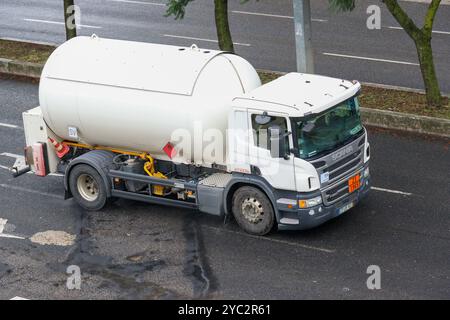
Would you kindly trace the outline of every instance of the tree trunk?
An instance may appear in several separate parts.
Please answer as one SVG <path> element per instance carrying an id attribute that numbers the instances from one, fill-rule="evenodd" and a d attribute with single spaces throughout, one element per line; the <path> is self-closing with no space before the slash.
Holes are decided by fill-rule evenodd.
<path id="1" fill-rule="evenodd" d="M 417 49 L 420 65 L 422 75 L 425 87 L 426 93 L 427 102 L 429 106 L 434 107 L 438 107 L 442 106 L 442 98 L 440 93 L 440 89 L 435 68 L 431 43 L 431 36 L 422 35 L 415 39 L 415 44 Z"/>
<path id="2" fill-rule="evenodd" d="M 74 7 L 74 0 L 64 0 L 64 16 L 66 35 L 66 39 L 69 40 L 77 36 L 77 32 L 75 24 L 75 13 L 73 10 L 69 10 Z"/>
<path id="3" fill-rule="evenodd" d="M 434 63 L 431 43 L 433 23 L 438 9 L 441 2 L 441 0 L 432 0 L 429 4 L 423 28 L 419 29 L 414 22 L 401 7 L 396 0 L 383 0 L 388 9 L 397 21 L 414 41 L 417 49 L 420 66 L 426 92 L 426 95 L 428 106 L 433 107 L 437 107 L 442 106 L 443 100 L 441 96 Z"/>
<path id="4" fill-rule="evenodd" d="M 215 6 L 215 18 L 217 33 L 219 44 L 220 49 L 224 51 L 234 52 L 234 48 L 231 34 L 229 26 L 228 15 L 228 0 L 214 0 Z"/>

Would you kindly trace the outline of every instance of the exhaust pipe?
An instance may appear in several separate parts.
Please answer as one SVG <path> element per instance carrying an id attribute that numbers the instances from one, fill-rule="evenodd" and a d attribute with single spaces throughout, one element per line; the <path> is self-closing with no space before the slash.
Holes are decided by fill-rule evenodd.
<path id="1" fill-rule="evenodd" d="M 20 169 L 16 167 L 11 168 L 11 171 L 13 178 L 16 178 L 24 174 L 25 174 L 31 170 L 31 167 L 29 166 L 27 166 Z"/>

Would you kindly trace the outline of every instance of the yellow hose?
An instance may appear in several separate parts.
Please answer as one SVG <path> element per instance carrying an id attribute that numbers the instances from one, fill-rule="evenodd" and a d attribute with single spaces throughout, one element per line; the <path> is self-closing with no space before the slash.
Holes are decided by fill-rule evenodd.
<path id="1" fill-rule="evenodd" d="M 145 152 L 140 153 L 138 152 L 122 150 L 108 147 L 98 146 L 92 146 L 84 144 L 67 141 L 63 141 L 63 143 L 69 146 L 73 147 L 77 147 L 86 149 L 97 150 L 103 150 L 110 151 L 116 153 L 130 155 L 139 157 L 144 160 L 147 160 L 144 164 L 144 169 L 147 174 L 152 177 L 163 179 L 167 179 L 167 177 L 162 173 L 155 170 L 153 157 L 149 154 Z M 164 195 L 164 186 L 154 185 L 153 188 L 153 193 L 157 195 Z"/>

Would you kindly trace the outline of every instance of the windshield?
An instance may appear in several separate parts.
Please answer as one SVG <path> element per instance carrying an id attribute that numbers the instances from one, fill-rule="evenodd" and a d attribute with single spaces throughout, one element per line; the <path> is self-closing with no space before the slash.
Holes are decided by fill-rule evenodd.
<path id="1" fill-rule="evenodd" d="M 333 150 L 353 139 L 359 136 L 363 129 L 360 118 L 359 104 L 358 99 L 354 97 L 322 113 L 300 118 L 293 119 L 293 123 L 296 133 L 300 159 L 305 159 Z"/>

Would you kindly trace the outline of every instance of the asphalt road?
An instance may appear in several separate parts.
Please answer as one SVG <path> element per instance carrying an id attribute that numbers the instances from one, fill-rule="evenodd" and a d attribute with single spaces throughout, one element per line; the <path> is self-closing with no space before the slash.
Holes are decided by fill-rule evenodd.
<path id="1" fill-rule="evenodd" d="M 21 126 L 21 112 L 38 105 L 37 85 L 0 79 L 0 230 L 0 279 L 0 299 L 10 299 L 16 296 L 31 299 L 129 299 L 216 298 L 249 299 L 352 299 L 415 299 L 450 299 L 450 169 L 450 141 L 376 130 L 369 130 L 372 149 L 371 171 L 376 189 L 357 207 L 340 217 L 314 230 L 299 232 L 279 232 L 263 238 L 251 236 L 241 232 L 233 220 L 225 225 L 221 219 L 187 210 L 120 200 L 100 212 L 90 213 L 83 211 L 71 200 L 63 201 L 62 178 L 57 176 L 42 178 L 29 174 L 12 179 L 6 169 L 14 163 L 14 154 L 22 154 L 24 135 Z M 45 245 L 35 240 L 37 232 L 62 231 L 77 238 L 63 246 Z M 79 265 L 82 275 L 81 290 L 67 290 L 67 266 Z M 366 285 L 370 265 L 379 265 L 381 272 L 381 290 L 369 290 Z"/>
<path id="2" fill-rule="evenodd" d="M 355 12 L 336 14 L 328 9 L 328 0 L 316 0 L 312 1 L 313 28 L 313 41 L 315 49 L 316 72 L 320 74 L 375 83 L 395 85 L 416 88 L 423 88 L 415 47 L 404 31 L 396 29 L 398 25 L 380 1 L 358 0 Z M 190 45 L 196 42 L 200 47 L 217 48 L 213 14 L 213 3 L 208 0 L 196 0 L 189 6 L 185 19 L 179 22 L 164 16 L 165 8 L 163 0 L 142 0 L 138 1 L 120 0 L 76 0 L 81 9 L 81 35 L 95 34 L 105 37 L 179 45 Z M 250 1 L 242 6 L 238 0 L 232 0 L 230 4 L 230 21 L 237 52 L 248 59 L 258 68 L 282 71 L 294 71 L 296 67 L 295 60 L 294 32 L 291 0 L 263 1 Z M 2 0 L 0 7 L 0 37 L 7 37 L 56 43 L 64 42 L 63 16 L 62 1 L 48 0 Z M 450 6 L 442 4 L 436 18 L 433 39 L 433 44 L 436 66 L 442 91 L 450 93 Z M 370 4 L 380 4 L 382 11 L 382 30 L 368 30 L 366 26 L 367 15 L 366 10 Z M 415 1 L 401 1 L 402 5 L 420 26 L 425 16 L 426 4 Z"/>

